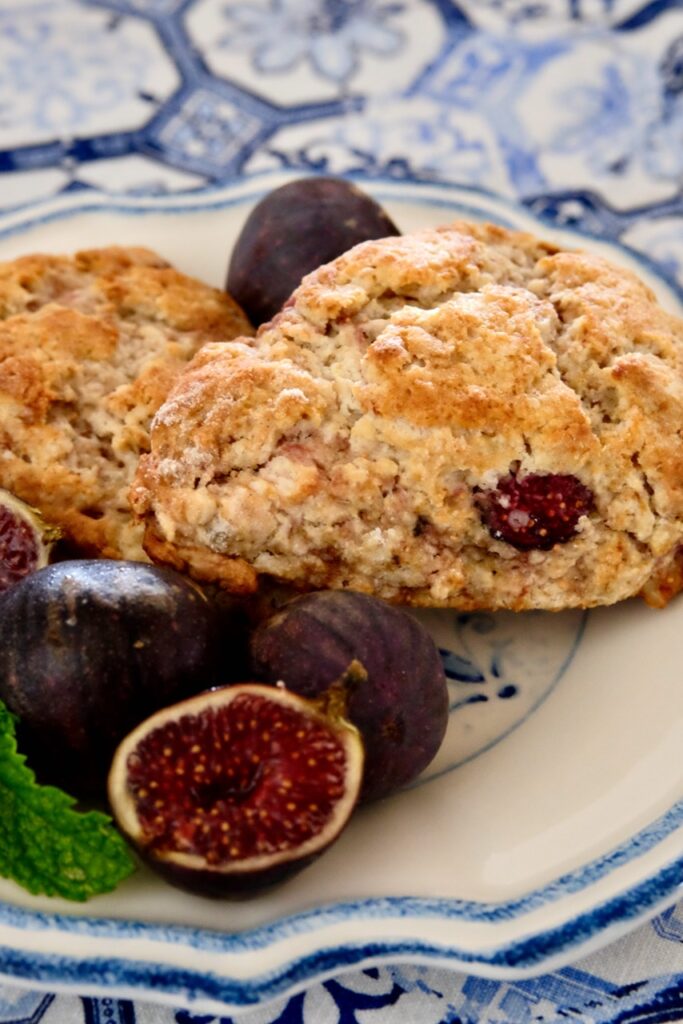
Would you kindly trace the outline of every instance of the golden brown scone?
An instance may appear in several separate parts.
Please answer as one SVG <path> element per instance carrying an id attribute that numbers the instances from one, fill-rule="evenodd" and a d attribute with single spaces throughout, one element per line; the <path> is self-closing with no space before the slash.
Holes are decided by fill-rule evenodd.
<path id="1" fill-rule="evenodd" d="M 147 519 L 146 543 L 152 556 L 237 591 L 253 591 L 261 574 L 304 588 L 353 588 L 399 602 L 466 609 L 553 609 L 611 603 L 643 591 L 652 604 L 664 603 L 682 585 L 676 555 L 683 539 L 683 323 L 659 308 L 651 291 L 632 273 L 586 253 L 562 251 L 534 237 L 493 226 L 462 224 L 362 244 L 307 277 L 284 311 L 254 339 L 204 347 L 182 375 L 152 424 L 151 454 L 142 458 L 133 492 L 134 508 Z"/>
<path id="2" fill-rule="evenodd" d="M 62 526 L 69 537 L 87 554 L 147 560 L 141 545 L 142 527 L 131 515 L 127 494 L 140 453 L 149 449 L 149 422 L 181 370 L 204 342 L 228 340 L 251 330 L 240 308 L 228 296 L 172 269 L 163 259 L 147 249 L 114 247 L 77 253 L 74 257 L 39 255 L 26 256 L 0 265 L 0 485 L 41 510 L 48 519 Z"/>

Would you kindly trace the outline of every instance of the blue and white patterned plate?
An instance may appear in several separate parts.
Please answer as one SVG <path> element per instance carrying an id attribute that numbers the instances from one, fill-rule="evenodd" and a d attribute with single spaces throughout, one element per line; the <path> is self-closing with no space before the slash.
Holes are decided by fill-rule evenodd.
<path id="1" fill-rule="evenodd" d="M 212 1011 L 268 1000 L 349 967 L 398 961 L 456 967 L 489 977 L 510 978 L 540 972 L 573 959 L 677 900 L 683 881 L 683 702 L 678 653 L 683 611 L 680 601 L 659 612 L 634 601 L 589 613 L 466 615 L 449 612 L 422 612 L 441 647 L 451 687 L 451 722 L 442 751 L 423 779 L 409 791 L 360 812 L 334 848 L 303 874 L 272 892 L 240 904 L 213 902 L 178 892 L 142 869 L 116 892 L 80 906 L 30 896 L 8 881 L 0 884 L 0 974 L 44 989 L 137 996 Z M 0 260 L 33 250 L 62 251 L 98 244 L 145 244 L 157 249 L 182 269 L 220 285 L 232 244 L 254 200 L 284 179 L 265 174 L 224 190 L 153 198 L 109 198 L 93 193 L 72 194 L 6 214 L 0 221 Z M 370 188 L 405 231 L 460 216 L 489 219 L 542 232 L 568 244 L 589 246 L 637 269 L 671 309 L 681 309 L 680 290 L 643 257 L 615 245 L 541 225 L 525 211 L 475 189 L 376 181 Z"/>

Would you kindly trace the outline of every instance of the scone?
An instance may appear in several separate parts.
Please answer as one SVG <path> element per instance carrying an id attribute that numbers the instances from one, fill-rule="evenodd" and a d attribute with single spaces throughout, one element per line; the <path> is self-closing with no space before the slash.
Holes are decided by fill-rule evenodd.
<path id="1" fill-rule="evenodd" d="M 0 485 L 41 510 L 86 554 L 143 560 L 142 527 L 131 514 L 127 495 L 139 455 L 149 447 L 149 423 L 178 374 L 204 342 L 228 340 L 251 330 L 240 308 L 224 294 L 178 272 L 149 250 L 114 247 L 77 253 L 73 258 L 32 254 L 0 265 Z"/>
<path id="2" fill-rule="evenodd" d="M 132 505 L 146 520 L 146 547 L 154 558 L 241 592 L 253 592 L 265 576 L 302 588 L 350 588 L 408 604 L 465 609 L 556 609 L 607 604 L 643 592 L 652 604 L 663 604 L 681 585 L 677 556 L 683 537 L 683 323 L 659 308 L 651 291 L 633 273 L 584 252 L 563 251 L 537 238 L 491 225 L 460 224 L 362 244 L 306 277 L 283 311 L 254 338 L 204 347 L 183 374 L 153 421 L 150 454 L 142 458 L 132 493 Z"/>

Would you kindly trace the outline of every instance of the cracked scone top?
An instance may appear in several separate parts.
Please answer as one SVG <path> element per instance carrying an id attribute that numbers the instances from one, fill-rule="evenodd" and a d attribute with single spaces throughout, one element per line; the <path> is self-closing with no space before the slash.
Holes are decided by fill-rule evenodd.
<path id="1" fill-rule="evenodd" d="M 533 237 L 492 225 L 460 224 L 362 244 L 306 277 L 283 311 L 254 338 L 204 347 L 182 375 L 153 422 L 150 454 L 142 458 L 132 493 L 133 506 L 146 520 L 145 544 L 153 557 L 245 594 L 257 588 L 261 575 L 304 588 L 350 588 L 417 605 L 483 609 L 559 608 L 605 604 L 639 593 L 660 605 L 681 587 L 676 555 L 683 536 L 683 323 L 659 308 L 651 291 L 632 273 L 586 253 L 565 251 Z"/>
<path id="2" fill-rule="evenodd" d="M 117 558 L 144 559 L 141 525 L 131 514 L 127 495 L 140 453 L 149 447 L 149 424 L 176 377 L 204 341 L 234 338 L 251 330 L 240 308 L 226 294 L 181 274 L 148 249 L 111 247 L 67 256 L 29 255 L 0 265 L 0 485 L 41 510 L 50 521 L 59 524 L 84 553 Z"/>

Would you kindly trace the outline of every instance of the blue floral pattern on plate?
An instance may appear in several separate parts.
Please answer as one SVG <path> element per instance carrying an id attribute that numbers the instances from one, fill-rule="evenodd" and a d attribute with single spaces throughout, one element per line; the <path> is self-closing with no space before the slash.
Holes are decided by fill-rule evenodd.
<path id="1" fill-rule="evenodd" d="M 532 612 L 521 617 L 512 613 L 467 613 L 448 615 L 426 611 L 417 613 L 440 643 L 443 662 L 449 683 L 451 717 L 447 738 L 437 756 L 420 779 L 421 784 L 465 763 L 494 746 L 520 725 L 539 707 L 562 677 L 577 649 L 586 623 L 587 612 L 569 611 L 554 615 Z"/>

